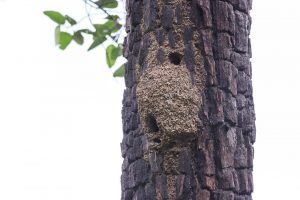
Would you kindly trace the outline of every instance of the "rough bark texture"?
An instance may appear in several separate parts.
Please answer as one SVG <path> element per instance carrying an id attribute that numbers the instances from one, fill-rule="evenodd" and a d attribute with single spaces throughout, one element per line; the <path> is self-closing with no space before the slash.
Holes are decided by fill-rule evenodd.
<path id="1" fill-rule="evenodd" d="M 253 144 L 255 140 L 255 115 L 252 95 L 251 72 L 251 48 L 249 38 L 251 20 L 249 12 L 253 0 L 127 0 L 127 19 L 126 30 L 128 34 L 125 43 L 124 55 L 128 60 L 125 77 L 126 87 L 124 94 L 122 115 L 124 136 L 121 146 L 123 161 L 121 181 L 122 187 L 122 200 L 176 200 L 250 200 L 253 189 L 252 171 L 253 167 Z"/>

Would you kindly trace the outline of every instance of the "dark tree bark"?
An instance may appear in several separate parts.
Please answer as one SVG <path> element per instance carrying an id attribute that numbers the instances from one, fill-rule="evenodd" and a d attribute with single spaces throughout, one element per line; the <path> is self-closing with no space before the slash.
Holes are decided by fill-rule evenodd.
<path id="1" fill-rule="evenodd" d="M 252 171 L 253 167 L 253 144 L 255 140 L 255 115 L 252 94 L 251 71 L 251 49 L 249 37 L 251 21 L 249 14 L 253 0 L 127 0 L 127 17 L 126 30 L 128 35 L 125 41 L 124 55 L 128 60 L 125 77 L 126 87 L 124 94 L 122 115 L 124 137 L 121 145 L 123 160 L 121 181 L 122 187 L 122 200 L 176 200 L 250 200 L 253 189 Z"/>

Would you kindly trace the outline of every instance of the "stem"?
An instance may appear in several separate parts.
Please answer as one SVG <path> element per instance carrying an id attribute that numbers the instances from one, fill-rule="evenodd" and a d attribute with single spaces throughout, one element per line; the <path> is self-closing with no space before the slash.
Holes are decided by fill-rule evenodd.
<path id="1" fill-rule="evenodd" d="M 110 14 L 104 9 L 96 4 L 94 1 L 90 0 L 83 0 L 85 4 L 85 9 L 87 14 L 86 18 L 87 16 L 92 26 L 93 24 L 92 19 L 91 19 L 89 11 L 87 9 L 87 5 L 88 5 L 93 8 L 98 9 L 100 9 L 105 15 L 106 13 L 106 17 L 109 19 L 113 20 L 113 16 Z M 107 35 L 115 42 L 118 43 L 118 39 L 119 37 L 114 38 L 110 35 L 112 34 Z"/>

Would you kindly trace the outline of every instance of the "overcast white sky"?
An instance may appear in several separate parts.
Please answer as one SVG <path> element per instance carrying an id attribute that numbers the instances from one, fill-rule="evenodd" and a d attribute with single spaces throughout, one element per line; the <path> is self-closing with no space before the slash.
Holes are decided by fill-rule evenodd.
<path id="1" fill-rule="evenodd" d="M 122 80 L 112 79 L 110 70 L 104 65 L 103 50 L 99 48 L 90 52 L 73 44 L 64 53 L 55 48 L 53 39 L 54 23 L 43 16 L 42 11 L 51 9 L 60 11 L 78 18 L 86 14 L 81 0 L 25 0 L 0 0 L 0 167 L 0 200 L 79 200 L 120 199 L 120 175 L 122 159 L 120 155 L 121 127 L 121 105 L 123 86 Z M 300 68 L 299 64 L 300 22 L 299 2 L 295 0 L 280 1 L 276 0 L 254 0 L 252 34 L 253 60 L 253 79 L 257 121 L 257 141 L 255 145 L 255 167 L 254 171 L 255 191 L 253 196 L 255 200 L 282 200 L 297 199 L 300 185 L 300 131 L 299 127 L 300 121 Z"/>

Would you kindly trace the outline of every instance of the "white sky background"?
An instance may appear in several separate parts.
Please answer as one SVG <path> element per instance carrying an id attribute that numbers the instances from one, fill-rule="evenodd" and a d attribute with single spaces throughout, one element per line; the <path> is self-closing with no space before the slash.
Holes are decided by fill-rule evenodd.
<path id="1" fill-rule="evenodd" d="M 61 51 L 54 47 L 53 33 L 55 25 L 41 13 L 45 10 L 53 9 L 69 14 L 78 19 L 86 13 L 81 0 L 45 0 L 41 1 L 27 0 L 0 0 L 0 173 L 0 200 L 95 200 L 104 199 L 115 200 L 120 199 L 120 178 L 121 168 L 120 143 L 122 134 L 121 123 L 121 103 L 124 84 L 122 80 L 112 79 L 111 72 L 105 65 L 103 50 L 99 48 L 89 52 L 73 43 L 65 52 Z M 282 200 L 297 199 L 300 185 L 300 131 L 299 127 L 300 121 L 300 77 L 299 49 L 300 43 L 300 21 L 299 2 L 295 0 L 282 1 L 276 0 L 254 0 L 252 33 L 254 98 L 257 118 L 257 141 L 255 145 L 255 167 L 254 171 L 255 191 L 253 196 L 255 200 Z"/>

